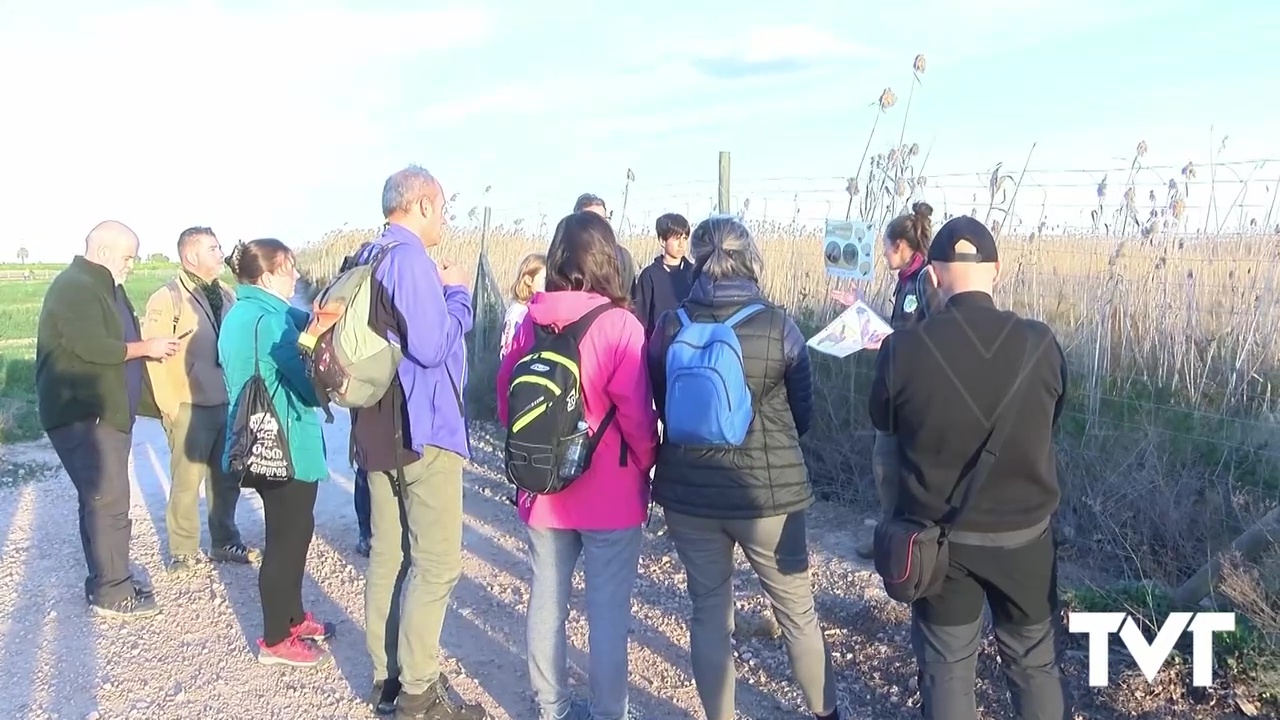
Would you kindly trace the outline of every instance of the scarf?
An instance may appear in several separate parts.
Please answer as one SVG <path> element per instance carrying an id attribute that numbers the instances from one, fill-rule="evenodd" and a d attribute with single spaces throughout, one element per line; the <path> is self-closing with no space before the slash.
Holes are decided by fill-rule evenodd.
<path id="1" fill-rule="evenodd" d="M 221 318 L 225 299 L 219 280 L 208 282 L 185 269 L 184 273 L 191 284 L 203 293 L 209 304 L 212 314 L 212 318 L 216 328 L 220 329 Z"/>

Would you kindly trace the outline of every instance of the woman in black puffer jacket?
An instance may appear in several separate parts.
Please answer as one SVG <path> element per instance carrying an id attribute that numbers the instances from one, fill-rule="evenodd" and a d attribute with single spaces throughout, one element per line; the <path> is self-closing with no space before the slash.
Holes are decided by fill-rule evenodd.
<path id="1" fill-rule="evenodd" d="M 690 633 L 694 677 L 708 720 L 731 720 L 734 716 L 734 665 L 731 642 L 734 620 L 733 549 L 740 546 L 773 604 L 795 674 L 812 712 L 819 718 L 837 718 L 835 682 L 830 657 L 816 616 L 809 574 L 805 511 L 813 502 L 813 493 L 798 440 L 809 428 L 812 405 L 811 373 L 805 338 L 787 312 L 762 297 L 758 282 L 764 260 L 748 229 L 734 217 L 714 217 L 699 224 L 690 238 L 695 263 L 693 290 L 679 310 L 663 313 L 650 339 L 647 359 L 655 397 L 665 430 L 697 423 L 712 407 L 667 396 L 669 350 L 684 325 L 681 312 L 693 323 L 723 323 L 745 307 L 761 306 L 732 327 L 741 346 L 742 370 L 751 399 L 752 417 L 741 443 L 681 444 L 662 438 L 653 483 L 653 500 L 664 509 L 668 530 L 685 568 L 693 610 Z"/>

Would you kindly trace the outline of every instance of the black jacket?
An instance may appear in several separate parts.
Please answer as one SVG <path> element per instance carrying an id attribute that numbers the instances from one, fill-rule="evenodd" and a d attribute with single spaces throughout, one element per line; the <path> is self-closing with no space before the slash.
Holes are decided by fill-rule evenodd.
<path id="1" fill-rule="evenodd" d="M 711 448 L 675 445 L 664 440 L 660 444 L 653 485 L 653 500 L 667 510 L 697 517 L 724 519 L 755 519 L 784 515 L 810 506 L 814 497 L 798 439 L 809 429 L 812 407 L 810 362 L 804 336 L 785 311 L 762 298 L 757 283 L 744 279 L 726 279 L 714 283 L 705 277 L 697 277 L 684 307 L 693 320 L 705 317 L 723 321 L 748 303 L 760 303 L 768 308 L 744 320 L 736 329 L 743 351 L 745 371 L 755 405 L 755 414 L 743 445 L 733 448 Z M 657 407 L 665 421 L 665 360 L 668 347 L 680 327 L 679 317 L 671 310 L 661 317 L 649 342 L 647 359 Z"/>
<path id="2" fill-rule="evenodd" d="M 52 430 L 81 421 L 95 419 L 123 433 L 131 432 L 134 423 L 127 386 L 126 369 L 127 362 L 144 363 L 143 359 L 127 361 L 126 332 L 116 302 L 116 282 L 107 269 L 78 256 L 52 282 L 46 292 L 38 321 L 35 376 L 40 421 L 44 430 Z M 141 394 L 138 415 L 159 418 L 148 374 L 144 370 L 141 374 Z M 121 289 L 121 294 L 132 321 L 131 336 L 140 338 L 140 328 L 127 294 Z"/>
<path id="3" fill-rule="evenodd" d="M 634 296 L 634 289 L 636 281 L 636 277 L 634 260 L 631 254 L 626 248 L 621 245 L 617 245 L 616 250 L 619 267 L 619 272 L 622 283 L 622 287 L 628 289 Z"/>
<path id="4" fill-rule="evenodd" d="M 944 306 L 940 293 L 932 281 L 926 263 L 908 275 L 900 276 L 896 284 L 892 300 L 893 304 L 889 318 L 889 323 L 894 330 L 900 330 L 941 311 Z"/>
<path id="5" fill-rule="evenodd" d="M 1050 327 L 996 308 L 989 294 L 969 292 L 952 296 L 940 313 L 890 335 L 882 344 L 869 397 L 869 412 L 876 429 L 897 435 L 900 465 L 898 513 L 938 521 L 946 516 L 964 493 L 959 481 L 977 460 L 999 411 L 999 421 L 1013 423 L 989 475 L 955 529 L 974 532 L 1008 532 L 1031 528 L 1055 512 L 1060 498 L 1053 433 L 1062 410 L 1067 384 L 1067 368 L 1063 353 Z M 1025 349 L 1030 347 L 1033 356 L 1024 376 L 1018 377 Z"/>
<path id="6" fill-rule="evenodd" d="M 692 288 L 693 276 L 693 263 L 686 258 L 682 258 L 678 266 L 670 267 L 664 265 L 662 255 L 658 257 L 638 275 L 632 294 L 634 312 L 645 328 L 647 338 L 652 332 L 663 313 L 677 309 L 682 302 L 687 299 Z"/>

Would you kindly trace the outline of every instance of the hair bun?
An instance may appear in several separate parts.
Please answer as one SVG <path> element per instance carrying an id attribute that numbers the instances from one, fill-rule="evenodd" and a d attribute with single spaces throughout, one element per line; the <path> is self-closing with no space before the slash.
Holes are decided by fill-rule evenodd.
<path id="1" fill-rule="evenodd" d="M 932 206 L 923 201 L 918 201 L 912 205 L 912 210 L 914 215 L 925 218 L 928 218 L 932 216 L 933 210 Z"/>
<path id="2" fill-rule="evenodd" d="M 240 263 L 246 244 L 242 241 L 238 241 L 226 259 L 225 263 L 232 273 L 238 275 L 240 270 Z"/>

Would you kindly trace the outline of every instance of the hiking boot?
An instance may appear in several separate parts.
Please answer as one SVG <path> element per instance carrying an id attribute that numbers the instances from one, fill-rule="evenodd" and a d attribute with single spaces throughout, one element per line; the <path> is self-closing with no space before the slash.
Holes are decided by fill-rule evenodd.
<path id="1" fill-rule="evenodd" d="M 91 611 L 97 616 L 115 619 L 123 619 L 142 618 L 154 616 L 160 613 L 160 609 L 153 595 L 138 595 L 135 590 L 135 595 L 125 599 L 109 605 L 103 605 L 95 603 L 90 604 Z"/>
<path id="2" fill-rule="evenodd" d="M 310 611 L 304 613 L 303 621 L 291 629 L 293 636 L 300 639 L 316 642 L 329 639 L 336 631 L 336 627 L 331 623 L 322 623 L 316 620 Z"/>
<path id="3" fill-rule="evenodd" d="M 370 556 L 371 548 L 371 539 L 366 537 L 361 537 L 357 543 L 356 549 L 357 553 L 364 557 L 368 558 Z"/>
<path id="4" fill-rule="evenodd" d="M 254 564 L 260 560 L 261 555 L 258 550 L 249 548 L 242 543 L 236 543 L 213 549 L 210 555 L 211 559 L 216 562 L 230 562 L 242 564 Z"/>
<path id="5" fill-rule="evenodd" d="M 373 707 L 376 714 L 383 716 L 389 716 L 394 714 L 396 710 L 396 701 L 401 691 L 401 683 L 396 677 L 387 679 L 375 681 L 368 699 L 369 704 Z"/>
<path id="6" fill-rule="evenodd" d="M 442 676 L 422 694 L 412 694 L 401 692 L 396 703 L 395 720 L 490 720 L 490 714 L 478 704 L 456 702 L 450 695 L 448 680 Z"/>
<path id="7" fill-rule="evenodd" d="M 167 567 L 167 572 L 172 575 L 179 575 L 188 573 L 193 571 L 199 566 L 203 564 L 202 559 L 197 555 L 176 555 L 172 557 Z"/>
<path id="8" fill-rule="evenodd" d="M 259 650 L 257 656 L 258 663 L 266 665 L 286 665 L 296 667 L 316 667 L 329 661 L 331 657 L 327 650 L 323 649 L 311 642 L 295 636 L 291 636 L 285 640 L 273 646 L 268 647 L 260 637 L 257 642 Z"/>

